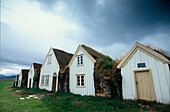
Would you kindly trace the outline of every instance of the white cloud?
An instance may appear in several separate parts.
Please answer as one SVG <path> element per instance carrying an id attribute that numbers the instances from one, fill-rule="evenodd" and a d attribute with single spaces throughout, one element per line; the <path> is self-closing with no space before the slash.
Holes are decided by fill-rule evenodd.
<path id="1" fill-rule="evenodd" d="M 12 11 L 12 12 L 8 10 L 2 8 L 2 21 L 8 24 L 14 29 L 20 32 L 29 34 L 30 35 L 45 37 L 49 37 L 58 36 L 63 36 L 62 34 L 69 31 L 77 31 L 80 29 L 78 25 L 72 21 L 71 22 L 66 20 L 63 16 L 59 15 L 55 15 L 49 12 L 44 12 L 44 11 L 40 9 L 40 4 L 36 3 L 38 2 L 19 1 L 20 3 L 19 5 L 17 2 L 12 5 L 8 4 L 7 8 L 8 7 L 10 7 Z M 59 9 L 57 10 L 61 10 L 60 6 L 58 7 Z"/>
<path id="2" fill-rule="evenodd" d="M 143 44 L 149 44 L 153 47 L 158 48 L 158 47 L 163 49 L 167 51 L 169 51 L 170 45 L 169 46 L 170 40 L 169 38 L 170 36 L 169 34 L 166 34 L 159 32 L 157 33 L 156 33 L 149 35 L 145 37 L 141 40 L 138 42 L 141 42 Z"/>
<path id="3" fill-rule="evenodd" d="M 103 6 L 105 2 L 105 0 L 97 0 L 97 5 L 99 6 Z"/>
<path id="4" fill-rule="evenodd" d="M 0 74 L 11 75 L 15 75 L 20 73 L 21 69 L 29 69 L 29 66 L 20 65 L 11 63 L 3 63 L 3 66 L 0 71 Z"/>
<path id="5" fill-rule="evenodd" d="M 105 46 L 97 46 L 93 47 L 93 48 L 102 53 L 109 56 L 114 59 L 120 58 L 122 56 L 127 52 L 129 51 L 127 50 L 131 50 L 130 49 L 133 45 L 119 43 L 115 43 L 110 45 L 103 47 Z"/>
<path id="6" fill-rule="evenodd" d="M 11 37 L 10 33 L 7 29 L 3 29 L 3 33 L 2 42 L 3 54 L 10 56 L 9 58 L 13 59 L 13 56 L 16 57 L 23 59 L 29 59 L 29 58 L 35 61 L 37 60 L 34 60 L 38 58 L 43 60 L 45 56 L 50 48 L 50 47 L 54 47 L 73 53 L 76 47 L 78 46 L 79 40 L 74 40 L 78 37 L 80 40 L 81 36 L 79 35 L 83 33 L 83 28 L 80 27 L 72 18 L 68 18 L 68 17 L 63 15 L 62 11 L 64 11 L 67 7 L 67 5 L 62 2 L 58 3 L 56 7 L 55 8 L 56 13 L 48 12 L 41 9 L 40 6 L 41 4 L 37 2 L 28 1 L 24 0 L 6 0 L 2 2 L 3 6 L 1 12 L 2 12 L 1 21 L 2 22 L 6 24 L 10 27 L 10 31 L 15 32 L 13 36 Z M 18 70 L 15 65 L 11 65 L 8 63 L 10 65 L 2 68 L 1 73 L 11 74 L 14 73 L 18 73 L 19 68 Z M 8 55 L 7 49 L 10 49 L 10 51 L 16 51 L 15 56 Z M 10 66 L 14 66 L 14 68 L 9 68 L 9 66 Z M 13 40 L 15 41 L 10 41 Z M 20 56 L 22 55 L 23 57 Z M 43 54 L 43 59 L 42 57 Z"/>

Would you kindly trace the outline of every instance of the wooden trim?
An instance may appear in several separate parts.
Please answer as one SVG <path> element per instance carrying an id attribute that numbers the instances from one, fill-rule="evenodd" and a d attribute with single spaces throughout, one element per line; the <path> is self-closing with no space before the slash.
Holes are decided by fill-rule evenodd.
<path id="1" fill-rule="evenodd" d="M 76 88 L 85 88 L 86 86 L 85 86 L 85 74 L 76 74 Z M 84 76 L 84 86 L 77 86 L 77 76 L 82 76 L 83 75 Z M 81 79 L 80 79 L 81 80 Z M 81 81 L 80 81 L 81 82 Z M 81 83 L 80 83 L 81 84 Z"/>
<path id="2" fill-rule="evenodd" d="M 150 100 L 151 101 L 155 101 L 156 100 L 155 91 L 154 85 L 153 82 L 152 74 L 151 69 L 143 69 L 141 70 L 134 70 L 133 73 L 134 79 L 135 89 L 135 93 L 136 99 L 140 99 L 138 97 L 137 87 L 136 82 L 136 72 L 141 72 L 148 71 L 150 76 L 151 76 L 151 83 L 152 81 L 151 85 L 152 83 L 151 87 L 152 86 L 154 90 L 153 89 L 154 94 L 153 92 L 154 96 L 154 99 Z"/>
<path id="3" fill-rule="evenodd" d="M 149 75 L 150 73 L 151 80 L 152 84 L 151 82 L 153 89 L 154 99 L 151 100 L 156 101 L 156 100 L 155 87 L 153 81 L 152 72 L 150 68 L 149 71 Z"/>
<path id="4" fill-rule="evenodd" d="M 133 55 L 135 50 L 136 50 L 138 47 L 140 51 L 141 50 L 147 54 L 151 56 L 164 63 L 170 63 L 170 61 L 165 57 L 159 53 L 158 53 L 155 51 L 137 42 L 136 42 L 134 46 L 130 49 L 131 50 L 127 52 L 127 54 L 119 64 L 118 64 L 117 68 L 123 68 Z"/>
<path id="5" fill-rule="evenodd" d="M 126 59 L 124 62 L 123 64 L 122 62 L 122 66 L 123 68 L 132 57 L 136 52 L 138 49 L 136 47 Z"/>

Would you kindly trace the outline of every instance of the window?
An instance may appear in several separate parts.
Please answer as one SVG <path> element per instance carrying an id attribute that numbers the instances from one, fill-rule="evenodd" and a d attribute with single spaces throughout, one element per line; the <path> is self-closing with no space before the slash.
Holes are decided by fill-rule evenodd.
<path id="1" fill-rule="evenodd" d="M 44 76 L 42 76 L 41 83 L 43 86 L 44 82 Z"/>
<path id="2" fill-rule="evenodd" d="M 49 76 L 47 74 L 46 76 L 42 76 L 41 83 L 41 85 L 45 85 L 48 86 L 49 84 Z"/>
<path id="3" fill-rule="evenodd" d="M 77 56 L 77 65 L 83 65 L 83 55 L 79 55 L 81 56 Z"/>
<path id="4" fill-rule="evenodd" d="M 84 78 L 85 78 L 85 74 L 80 74 L 75 76 L 77 76 L 77 87 L 85 87 L 85 83 Z"/>
<path id="5" fill-rule="evenodd" d="M 48 85 L 49 83 L 49 76 L 46 76 L 45 85 Z"/>
<path id="6" fill-rule="evenodd" d="M 48 64 L 51 64 L 52 55 L 49 55 L 48 58 Z"/>

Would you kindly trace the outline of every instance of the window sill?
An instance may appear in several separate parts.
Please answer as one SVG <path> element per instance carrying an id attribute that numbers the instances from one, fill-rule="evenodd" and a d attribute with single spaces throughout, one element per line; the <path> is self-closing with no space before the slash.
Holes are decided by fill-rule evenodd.
<path id="1" fill-rule="evenodd" d="M 77 65 L 77 67 L 84 66 L 84 64 L 80 64 L 82 65 Z"/>
<path id="2" fill-rule="evenodd" d="M 48 85 L 40 84 L 42 85 L 40 86 L 50 86 Z"/>
<path id="3" fill-rule="evenodd" d="M 85 88 L 85 86 L 76 86 L 76 88 Z"/>

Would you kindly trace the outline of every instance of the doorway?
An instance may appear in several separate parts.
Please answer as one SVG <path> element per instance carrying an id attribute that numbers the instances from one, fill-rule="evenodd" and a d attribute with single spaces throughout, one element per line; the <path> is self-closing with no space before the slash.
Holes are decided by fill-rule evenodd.
<path id="1" fill-rule="evenodd" d="M 53 76 L 53 80 L 52 87 L 52 92 L 56 92 L 56 77 Z"/>
<path id="2" fill-rule="evenodd" d="M 31 88 L 31 77 L 29 83 L 29 88 Z"/>
<path id="3" fill-rule="evenodd" d="M 155 95 L 154 87 L 152 77 L 151 70 L 141 70 L 137 71 L 134 71 L 135 86 L 136 88 L 136 97 L 139 99 L 152 101 L 156 100 Z"/>

